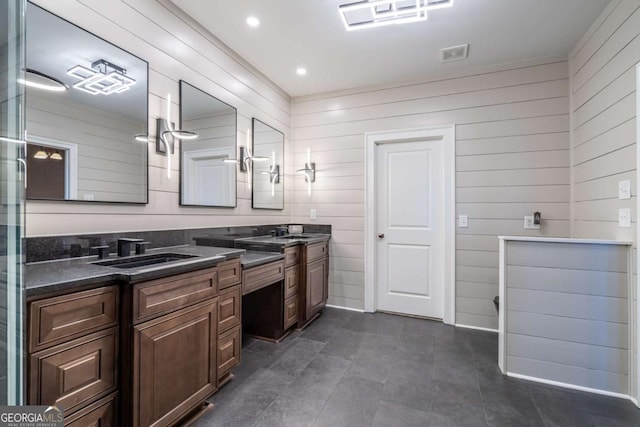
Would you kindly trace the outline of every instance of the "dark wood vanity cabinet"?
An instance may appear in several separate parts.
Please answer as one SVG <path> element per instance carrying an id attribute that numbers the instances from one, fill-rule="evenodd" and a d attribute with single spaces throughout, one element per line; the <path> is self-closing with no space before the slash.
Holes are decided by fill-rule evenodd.
<path id="1" fill-rule="evenodd" d="M 115 426 L 115 404 L 118 386 L 119 337 L 118 324 L 119 294 L 117 285 L 28 302 L 28 343 L 29 347 L 27 392 L 29 405 L 60 405 L 65 410 L 65 425 L 93 425 L 89 420 L 100 420 L 100 426 Z"/>
<path id="2" fill-rule="evenodd" d="M 131 308 L 127 322 L 132 325 L 131 348 L 129 354 L 130 382 L 127 395 L 130 399 L 123 420 L 123 424 L 137 427 L 174 425 L 190 413 L 199 409 L 205 401 L 218 387 L 218 366 L 219 328 L 230 325 L 229 320 L 238 309 L 233 301 L 229 304 L 229 294 L 234 291 L 225 268 L 225 283 L 227 291 L 219 292 L 220 267 L 229 266 L 222 263 L 218 266 L 136 284 L 131 289 Z M 233 260 L 233 264 L 239 264 L 239 260 Z M 220 317 L 224 311 L 225 319 Z"/>
<path id="3" fill-rule="evenodd" d="M 133 353 L 133 426 L 167 426 L 173 424 L 198 406 L 217 389 L 217 348 L 218 302 L 217 298 L 212 298 L 200 303 L 134 326 Z"/>
<path id="4" fill-rule="evenodd" d="M 300 283 L 298 315 L 298 328 L 303 328 L 312 322 L 326 304 L 328 297 L 328 281 L 329 267 L 328 242 L 323 242 L 305 245 L 303 251 L 301 258 L 300 275 L 305 278 Z"/>

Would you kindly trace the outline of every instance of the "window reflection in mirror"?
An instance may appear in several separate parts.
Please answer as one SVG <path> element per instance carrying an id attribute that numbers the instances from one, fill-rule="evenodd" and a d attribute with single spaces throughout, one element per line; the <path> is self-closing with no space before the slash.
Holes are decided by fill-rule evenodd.
<path id="1" fill-rule="evenodd" d="M 237 136 L 237 112 L 235 108 L 183 81 L 180 81 L 180 104 L 181 118 L 180 129 L 195 132 L 199 135 L 197 140 L 182 140 L 180 144 L 181 148 L 181 205 L 220 207 L 236 207 L 236 189 L 237 151 L 236 146 Z"/>
<path id="2" fill-rule="evenodd" d="M 136 141 L 136 136 L 147 135 L 147 118 L 148 67 L 147 62 L 33 4 L 27 3 L 27 42 L 25 83 L 27 87 L 26 108 L 29 155 L 27 162 L 27 198 L 34 199 L 140 203 L 147 203 L 147 169 L 148 143 Z"/>
<path id="3" fill-rule="evenodd" d="M 269 161 L 256 161 L 252 162 L 252 207 L 258 209 L 265 209 L 284 210 L 284 177 L 283 173 L 284 157 L 284 134 L 259 120 L 254 118 L 252 129 L 253 142 L 252 155 L 259 158 L 266 157 Z"/>

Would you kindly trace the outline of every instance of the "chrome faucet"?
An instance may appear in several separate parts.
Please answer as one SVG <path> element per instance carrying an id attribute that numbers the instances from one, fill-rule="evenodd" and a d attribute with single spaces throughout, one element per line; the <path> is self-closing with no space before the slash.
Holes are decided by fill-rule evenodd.
<path id="1" fill-rule="evenodd" d="M 118 257 L 130 256 L 131 252 L 131 244 L 136 243 L 143 242 L 145 239 L 125 238 L 118 238 L 117 241 L 117 253 Z"/>

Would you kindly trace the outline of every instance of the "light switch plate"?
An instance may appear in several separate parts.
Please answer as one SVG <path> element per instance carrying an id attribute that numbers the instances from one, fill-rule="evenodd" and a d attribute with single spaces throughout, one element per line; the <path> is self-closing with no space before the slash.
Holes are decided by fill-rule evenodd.
<path id="1" fill-rule="evenodd" d="M 619 227 L 624 228 L 630 228 L 631 226 L 631 212 L 630 208 L 622 208 L 624 209 L 619 209 Z"/>
<path id="2" fill-rule="evenodd" d="M 468 215 L 459 215 L 458 220 L 458 227 L 461 228 L 468 228 Z"/>
<path id="3" fill-rule="evenodd" d="M 618 198 L 621 199 L 630 199 L 631 197 L 631 191 L 630 180 L 624 180 L 618 182 L 618 189 L 619 193 Z"/>
<path id="4" fill-rule="evenodd" d="M 314 220 L 317 219 L 317 210 L 315 209 L 311 209 L 310 212 L 310 219 Z"/>
<path id="5" fill-rule="evenodd" d="M 534 217 L 532 216 L 524 216 L 524 229 L 528 229 L 535 230 L 541 229 L 539 224 L 534 224 Z"/>

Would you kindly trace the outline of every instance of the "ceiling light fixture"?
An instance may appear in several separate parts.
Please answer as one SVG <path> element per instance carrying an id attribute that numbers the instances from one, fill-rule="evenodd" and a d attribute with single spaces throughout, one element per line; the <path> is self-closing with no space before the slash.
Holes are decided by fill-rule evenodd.
<path id="1" fill-rule="evenodd" d="M 259 27 L 260 23 L 259 19 L 253 16 L 249 16 L 246 20 L 246 22 L 250 27 L 255 28 Z"/>
<path id="2" fill-rule="evenodd" d="M 398 24 L 427 21 L 427 11 L 453 6 L 453 0 L 365 0 L 339 6 L 339 12 L 345 26 L 348 31 L 382 26 L 394 24 Z"/>
<path id="3" fill-rule="evenodd" d="M 61 154 L 56 150 L 54 153 L 50 154 L 50 156 L 49 157 L 54 160 L 63 160 L 63 158 Z"/>
<path id="4" fill-rule="evenodd" d="M 48 153 L 43 149 L 45 148 L 41 146 L 39 150 L 34 154 L 33 158 L 43 160 L 48 158 L 49 157 Z"/>
<path id="5" fill-rule="evenodd" d="M 77 89 L 93 95 L 101 94 L 106 95 L 121 93 L 130 89 L 134 85 L 136 81 L 126 75 L 127 70 L 121 67 L 115 65 L 103 59 L 92 62 L 90 69 L 80 65 L 76 65 L 67 71 L 68 75 L 81 79 L 72 86 Z"/>
<path id="6" fill-rule="evenodd" d="M 48 91 L 59 92 L 67 91 L 68 87 L 65 83 L 53 77 L 35 70 L 27 68 L 28 69 L 24 69 L 24 77 L 19 78 L 17 81 L 25 86 Z"/>
<path id="7" fill-rule="evenodd" d="M 300 67 L 296 69 L 296 71 L 297 75 L 302 76 L 306 75 L 307 73 L 307 72 L 306 68 L 302 67 Z"/>

